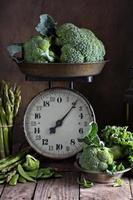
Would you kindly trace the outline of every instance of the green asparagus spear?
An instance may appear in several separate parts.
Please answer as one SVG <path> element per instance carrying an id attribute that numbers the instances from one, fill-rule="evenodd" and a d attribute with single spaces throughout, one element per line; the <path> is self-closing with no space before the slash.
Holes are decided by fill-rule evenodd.
<path id="1" fill-rule="evenodd" d="M 18 171 L 14 170 L 9 173 L 8 174 L 6 181 L 8 183 L 16 173 Z"/>
<path id="2" fill-rule="evenodd" d="M 5 152 L 4 141 L 3 132 L 3 128 L 0 128 L 0 158 L 4 158 L 5 156 Z M 1 120 L 1 116 L 0 119 L 0 126 L 2 126 Z"/>
<path id="3" fill-rule="evenodd" d="M 9 137 L 8 132 L 8 127 L 5 126 L 7 126 L 6 115 L 6 114 L 3 107 L 2 106 L 2 101 L 0 98 L 0 112 L 1 116 L 0 114 L 1 120 L 1 125 L 4 127 L 2 127 L 4 144 L 5 152 L 6 155 L 9 155 L 10 151 L 9 150 L 9 139 L 8 135 Z"/>
<path id="4" fill-rule="evenodd" d="M 19 166 L 17 165 L 23 163 L 25 159 L 21 158 L 23 159 L 21 159 L 18 161 L 12 164 L 1 170 L 2 173 L 6 173 L 10 171 L 16 167 Z"/>
<path id="5" fill-rule="evenodd" d="M 24 150 L 20 152 L 15 155 L 13 155 L 12 157 L 8 157 L 10 158 L 6 160 L 8 161 L 1 163 L 0 167 L 0 171 L 9 166 L 19 161 L 29 152 L 29 148 L 28 148 L 24 149 Z"/>
<path id="6" fill-rule="evenodd" d="M 13 157 L 13 155 L 10 155 L 2 159 L 0 159 L 0 165 L 4 163 L 9 159 Z"/>
<path id="7" fill-rule="evenodd" d="M 14 186 L 16 185 L 19 178 L 19 174 L 17 174 L 13 175 L 13 176 L 9 182 L 9 185 Z"/>
<path id="8" fill-rule="evenodd" d="M 0 182 L 0 184 L 2 184 L 6 182 L 6 179 L 1 179 Z"/>
<path id="9" fill-rule="evenodd" d="M 9 126 L 14 124 L 14 123 L 16 116 L 17 115 L 21 100 L 21 92 L 19 87 L 10 87 L 12 86 L 4 81 L 2 81 L 0 85 L 0 91 L 1 103 L 1 107 L 4 111 L 4 113 L 1 118 L 2 122 L 1 122 L 5 127 L 3 130 L 3 131 L 0 132 L 2 138 L 2 132 L 3 132 L 4 141 L 3 145 L 5 146 L 5 155 L 2 155 L 2 159 L 4 156 L 8 156 L 12 152 L 13 136 L 13 128 L 11 127 L 6 128 L 6 124 L 7 125 Z M 0 149 L 3 148 L 0 144 Z M 3 152 L 3 150 L 0 151 Z"/>
<path id="10" fill-rule="evenodd" d="M 1 174 L 0 176 L 0 180 L 5 179 L 7 176 L 7 174 Z"/>
<path id="11" fill-rule="evenodd" d="M 14 118 L 15 118 L 18 112 L 19 107 L 21 102 L 21 92 L 20 87 L 16 87 L 14 94 L 15 96 L 14 109 Z"/>
<path id="12" fill-rule="evenodd" d="M 1 84 L 1 100 L 2 98 L 1 104 L 1 108 L 4 110 L 3 115 L 1 118 L 3 118 L 1 119 L 5 121 L 2 123 L 4 126 L 8 125 L 12 125 L 12 110 L 13 104 L 12 106 L 8 95 L 8 86 L 5 81 L 2 81 Z M 5 153 L 7 157 L 10 153 L 10 145 L 9 136 L 10 128 L 4 128 L 3 131 L 4 137 Z M 5 112 L 5 116 L 4 114 Z"/>

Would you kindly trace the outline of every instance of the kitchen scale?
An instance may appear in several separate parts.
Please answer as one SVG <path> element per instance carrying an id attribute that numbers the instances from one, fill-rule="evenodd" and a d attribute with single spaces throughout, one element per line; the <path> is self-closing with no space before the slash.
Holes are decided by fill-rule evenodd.
<path id="1" fill-rule="evenodd" d="M 38 93 L 29 103 L 26 110 L 24 117 L 24 121 L 23 125 L 26 138 L 31 147 L 37 152 L 43 156 L 55 159 L 64 159 L 73 156 L 83 149 L 83 144 L 77 139 L 84 137 L 89 128 L 89 123 L 95 121 L 96 121 L 94 111 L 90 103 L 87 98 L 80 93 L 74 89 L 74 82 L 78 80 L 79 81 L 86 81 L 87 83 L 91 83 L 93 79 L 93 76 L 99 74 L 102 70 L 104 66 L 107 61 L 103 61 L 98 63 L 69 64 L 63 63 L 51 63 L 47 64 L 37 63 L 27 63 L 23 61 L 19 60 L 14 57 L 14 59 L 19 67 L 22 73 L 24 73 L 27 81 L 48 81 L 49 85 L 47 89 L 43 91 Z M 65 80 L 69 82 L 69 88 L 62 88 L 58 87 L 54 88 L 52 83 L 57 80 L 61 81 Z"/>
<path id="2" fill-rule="evenodd" d="M 87 82 L 92 82 L 93 76 L 99 74 L 102 70 L 104 66 L 107 61 L 103 61 L 92 63 L 35 63 L 25 62 L 23 56 L 23 45 L 18 43 L 8 46 L 7 49 L 13 60 L 17 63 L 22 73 L 26 74 L 26 81 L 49 81 L 49 88 L 37 94 L 30 102 L 26 110 L 24 117 L 24 121 L 23 125 L 26 138 L 31 147 L 41 154 L 47 157 L 57 159 L 62 159 L 70 157 L 82 150 L 83 144 L 78 141 L 78 139 L 84 137 L 89 127 L 89 123 L 95 121 L 95 115 L 92 107 L 89 101 L 81 94 L 77 91 L 74 90 L 74 81 L 78 79 L 81 80 L 87 80 Z M 56 29 L 56 24 L 50 16 L 46 15 L 41 15 L 39 24 L 36 27 L 36 31 L 42 35 L 47 36 L 51 35 Z M 57 80 L 61 81 L 66 80 L 71 83 L 69 88 L 53 88 L 52 82 Z M 16 55 L 20 56 L 19 59 Z"/>

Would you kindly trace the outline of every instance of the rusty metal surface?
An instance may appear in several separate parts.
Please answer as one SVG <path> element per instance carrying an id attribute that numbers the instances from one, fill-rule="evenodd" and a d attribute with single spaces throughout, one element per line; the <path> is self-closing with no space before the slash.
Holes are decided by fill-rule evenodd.
<path id="1" fill-rule="evenodd" d="M 88 76 L 92 75 L 91 76 L 99 74 L 103 69 L 105 65 L 108 61 L 101 61 L 103 62 L 95 63 L 85 63 L 79 64 L 81 63 L 76 64 L 60 63 L 50 63 L 46 64 L 40 63 L 26 63 L 28 62 L 17 63 L 21 72 L 27 75 L 43 77 L 73 77 Z"/>

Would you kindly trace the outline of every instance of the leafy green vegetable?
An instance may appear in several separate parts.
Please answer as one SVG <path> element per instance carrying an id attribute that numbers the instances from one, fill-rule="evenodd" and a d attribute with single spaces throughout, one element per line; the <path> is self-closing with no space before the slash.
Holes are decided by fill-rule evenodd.
<path id="1" fill-rule="evenodd" d="M 38 170 L 40 165 L 40 164 L 39 160 L 38 160 L 32 156 L 28 154 L 27 156 L 26 154 L 26 160 L 24 164 L 23 165 L 24 169 L 28 171 Z"/>
<path id="2" fill-rule="evenodd" d="M 94 185 L 91 181 L 87 180 L 83 177 L 82 176 L 81 180 L 77 179 L 77 183 L 83 187 L 84 188 L 90 188 L 94 186 Z"/>
<path id="3" fill-rule="evenodd" d="M 85 138 L 79 138 L 78 140 L 79 142 L 83 142 L 88 145 L 90 146 L 99 147 L 102 145 L 103 147 L 103 144 L 100 140 L 99 136 L 97 134 L 98 130 L 98 126 L 97 123 L 93 122 L 92 121 L 89 125 L 88 131 L 87 132 L 85 136 L 83 137 Z"/>
<path id="4" fill-rule="evenodd" d="M 23 168 L 20 163 L 17 168 L 18 171 L 21 176 L 25 179 L 32 182 L 36 182 L 35 181 L 33 178 L 28 175 L 26 171 L 25 172 Z"/>
<path id="5" fill-rule="evenodd" d="M 12 57 L 16 54 L 22 52 L 22 44 L 12 44 L 14 45 L 9 45 L 7 48 L 7 50 L 10 56 Z"/>
<path id="6" fill-rule="evenodd" d="M 121 163 L 117 165 L 117 171 L 121 171 L 125 170 L 125 166 Z"/>
<path id="7" fill-rule="evenodd" d="M 51 168 L 40 168 L 38 171 L 37 178 L 48 178 L 54 175 L 54 170 Z"/>
<path id="8" fill-rule="evenodd" d="M 35 27 L 37 28 L 35 28 L 37 32 L 38 32 L 42 35 L 46 36 L 50 36 L 54 34 L 55 34 L 56 28 L 56 24 L 57 24 L 52 17 L 47 14 L 43 14 L 41 15 L 40 16 L 40 21 L 38 25 Z"/>
<path id="9" fill-rule="evenodd" d="M 129 162 L 132 169 L 133 169 L 133 154 L 129 156 L 128 159 Z"/>
<path id="10" fill-rule="evenodd" d="M 121 187 L 123 185 L 124 181 L 122 179 L 118 178 L 119 179 L 116 179 L 113 185 L 113 187 Z"/>
<path id="11" fill-rule="evenodd" d="M 107 167 L 106 171 L 109 176 L 113 176 L 117 171 L 121 171 L 125 170 L 125 165 L 124 167 L 123 163 L 118 164 L 115 160 L 112 164 L 108 165 L 108 169 Z"/>
<path id="12" fill-rule="evenodd" d="M 22 183 L 26 183 L 28 181 L 20 175 L 19 174 L 18 182 Z"/>
<path id="13" fill-rule="evenodd" d="M 106 126 L 102 131 L 102 137 L 105 142 L 106 145 L 110 147 L 112 147 L 114 145 L 122 149 L 119 155 L 119 158 L 123 158 L 124 161 L 127 162 L 129 167 L 133 167 L 133 135 L 130 131 L 126 130 L 128 129 L 128 127 L 112 126 Z"/>
<path id="14" fill-rule="evenodd" d="M 122 145 L 123 147 L 126 146 L 124 147 L 129 147 L 133 148 L 133 134 L 129 131 L 127 131 L 128 127 L 126 126 L 127 127 L 107 126 L 102 130 L 103 134 L 102 133 L 103 138 L 107 145 L 112 146 L 113 144 Z"/>
<path id="15" fill-rule="evenodd" d="M 26 171 L 29 176 L 33 178 L 37 178 L 38 173 L 39 169 L 35 170 L 29 171 Z"/>

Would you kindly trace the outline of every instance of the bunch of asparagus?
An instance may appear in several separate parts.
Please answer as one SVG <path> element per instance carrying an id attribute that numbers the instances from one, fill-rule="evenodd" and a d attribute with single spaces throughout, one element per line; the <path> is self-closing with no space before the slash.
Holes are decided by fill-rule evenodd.
<path id="1" fill-rule="evenodd" d="M 27 148 L 20 152 L 15 155 L 8 156 L 8 157 L 1 160 L 0 161 L 0 184 L 7 183 L 10 185 L 14 186 L 18 183 L 16 182 L 24 183 L 28 181 L 32 182 L 36 182 L 37 179 L 43 179 L 53 177 L 61 177 L 61 175 L 57 174 L 57 173 L 54 169 L 50 168 L 40 168 L 40 164 L 39 160 L 38 160 L 31 155 L 27 154 L 28 152 L 29 154 L 29 148 Z"/>
<path id="2" fill-rule="evenodd" d="M 6 81 L 1 81 L 0 86 L 0 159 L 4 158 L 12 153 L 13 137 L 13 127 L 15 120 L 16 116 L 18 112 L 21 101 L 21 94 L 20 87 L 16 86 L 17 85 L 11 86 L 11 84 L 4 82 Z"/>

